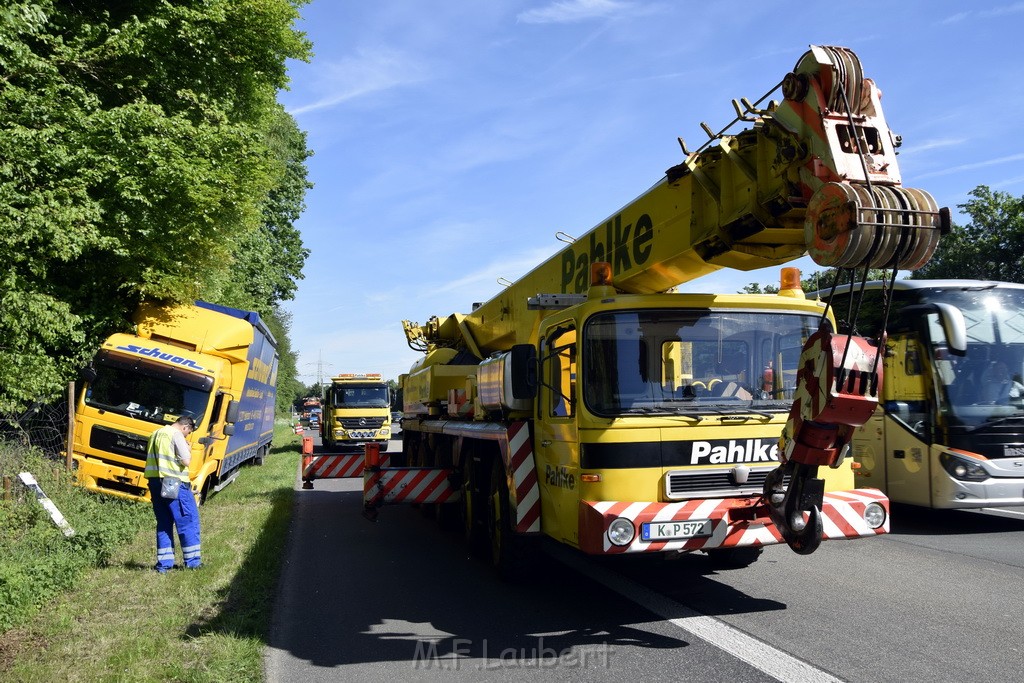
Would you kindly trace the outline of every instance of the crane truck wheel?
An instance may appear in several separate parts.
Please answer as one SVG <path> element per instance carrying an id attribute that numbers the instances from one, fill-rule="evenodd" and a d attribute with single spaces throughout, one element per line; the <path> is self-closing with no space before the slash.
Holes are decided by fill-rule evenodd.
<path id="1" fill-rule="evenodd" d="M 502 579 L 514 583 L 524 581 L 527 575 L 525 570 L 530 549 L 529 540 L 517 535 L 512 528 L 507 477 L 504 465 L 500 456 L 494 456 L 492 460 L 489 494 L 487 500 L 487 527 L 490 543 L 492 564 Z"/>
<path id="2" fill-rule="evenodd" d="M 461 482 L 460 486 L 461 500 L 459 506 L 462 534 L 464 539 L 472 551 L 482 553 L 486 546 L 486 525 L 483 520 L 482 509 L 487 500 L 480 486 L 481 468 L 485 461 L 477 454 L 471 452 L 464 455 L 461 471 Z M 487 476 L 491 473 L 484 471 Z"/>

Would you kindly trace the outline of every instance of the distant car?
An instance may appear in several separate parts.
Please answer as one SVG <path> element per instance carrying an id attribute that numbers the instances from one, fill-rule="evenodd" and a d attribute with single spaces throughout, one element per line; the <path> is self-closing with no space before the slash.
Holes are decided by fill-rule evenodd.
<path id="1" fill-rule="evenodd" d="M 402 418 L 402 413 L 397 411 L 395 411 L 391 413 L 391 421 L 394 422 L 400 422 Z"/>

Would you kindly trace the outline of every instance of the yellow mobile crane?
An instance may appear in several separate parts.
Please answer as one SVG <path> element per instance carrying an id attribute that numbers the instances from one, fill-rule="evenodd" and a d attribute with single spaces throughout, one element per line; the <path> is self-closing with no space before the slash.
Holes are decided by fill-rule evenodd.
<path id="1" fill-rule="evenodd" d="M 785 542 L 799 553 L 813 552 L 823 538 L 853 538 L 881 534 L 889 529 L 888 499 L 876 489 L 855 489 L 847 452 L 852 429 L 868 420 L 877 402 L 881 374 L 876 341 L 836 335 L 826 306 L 803 298 L 796 269 L 785 269 L 779 295 L 706 295 L 670 293 L 671 288 L 722 268 L 748 270 L 783 264 L 809 253 L 818 264 L 844 269 L 915 269 L 927 262 L 950 219 L 927 192 L 902 187 L 895 151 L 901 140 L 886 127 L 877 90 L 852 50 L 813 45 L 781 83 L 783 101 L 733 101 L 737 117 L 718 133 L 702 124 L 710 140 L 685 158 L 649 190 L 556 254 L 472 312 L 403 325 L 410 345 L 426 354 L 401 380 L 404 399 L 403 466 L 380 468 L 371 449 L 364 475 L 364 503 L 371 519 L 380 505 L 404 501 L 459 511 L 467 540 L 489 546 L 494 564 L 505 574 L 521 573 L 531 538 L 542 534 L 591 554 L 703 551 L 726 564 L 745 565 L 756 559 L 765 545 Z M 733 135 L 726 132 L 742 122 L 753 125 Z"/>

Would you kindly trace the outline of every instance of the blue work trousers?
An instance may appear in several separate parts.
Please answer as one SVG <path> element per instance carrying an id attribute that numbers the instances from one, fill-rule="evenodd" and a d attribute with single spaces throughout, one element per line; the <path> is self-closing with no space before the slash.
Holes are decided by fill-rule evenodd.
<path id="1" fill-rule="evenodd" d="M 163 572 L 173 567 L 175 556 L 173 536 L 176 527 L 181 548 L 184 563 L 186 567 L 196 567 L 201 564 L 199 511 L 194 496 L 188 483 L 182 482 L 177 500 L 163 499 L 160 494 L 161 482 L 160 478 L 149 478 L 149 486 L 156 522 L 157 561 L 154 568 L 158 571 Z"/>

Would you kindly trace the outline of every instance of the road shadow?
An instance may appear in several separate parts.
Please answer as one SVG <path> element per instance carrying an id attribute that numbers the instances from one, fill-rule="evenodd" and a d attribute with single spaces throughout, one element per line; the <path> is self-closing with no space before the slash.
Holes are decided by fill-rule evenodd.
<path id="1" fill-rule="evenodd" d="M 919 536 L 948 536 L 978 534 L 1018 533 L 1024 530 L 1024 518 L 1014 518 L 973 510 L 936 510 L 894 503 L 891 506 L 891 534 Z"/>
<path id="2" fill-rule="evenodd" d="M 446 532 L 417 510 L 406 507 L 385 508 L 376 524 L 363 519 L 361 492 L 303 491 L 297 496 L 295 522 L 291 543 L 269 644 L 318 667 L 386 661 L 409 662 L 414 668 L 447 670 L 466 657 L 491 660 L 565 656 L 566 651 L 597 660 L 622 647 L 665 648 L 687 647 L 687 641 L 632 626 L 652 621 L 652 615 L 541 554 L 531 572 L 538 580 L 528 586 L 501 582 L 485 560 L 471 553 L 453 533 Z M 318 520 L 337 519 L 330 529 L 319 528 Z"/>
<path id="3" fill-rule="evenodd" d="M 715 579 L 734 571 L 752 571 L 748 568 L 725 569 L 717 565 L 704 553 L 695 552 L 680 554 L 655 553 L 642 555 L 605 558 L 586 558 L 589 562 L 612 569 L 619 575 L 629 579 L 680 604 L 676 614 L 670 612 L 665 615 L 670 618 L 689 616 L 687 605 L 700 604 L 701 613 L 710 616 L 720 616 L 786 610 L 786 603 L 750 595 Z M 668 609 L 672 609 L 671 603 L 666 602 Z"/>
<path id="4" fill-rule="evenodd" d="M 647 585 L 661 584 L 664 603 L 656 614 L 544 553 L 536 555 L 526 583 L 501 582 L 488 560 L 472 552 L 458 533 L 446 531 L 421 511 L 405 506 L 385 507 L 376 523 L 363 520 L 361 492 L 306 490 L 297 493 L 293 524 L 269 645 L 317 667 L 406 661 L 414 669 L 453 671 L 466 660 L 520 665 L 532 658 L 572 659 L 577 664 L 604 666 L 616 652 L 688 648 L 692 642 L 679 637 L 683 632 L 665 622 L 666 618 L 694 616 L 693 610 L 674 603 L 671 597 L 693 591 L 721 603 L 722 614 L 785 609 L 780 602 L 753 598 L 714 581 L 715 570 L 702 561 L 662 563 Z M 631 571 L 644 571 L 641 563 L 602 563 L 627 577 Z"/>

